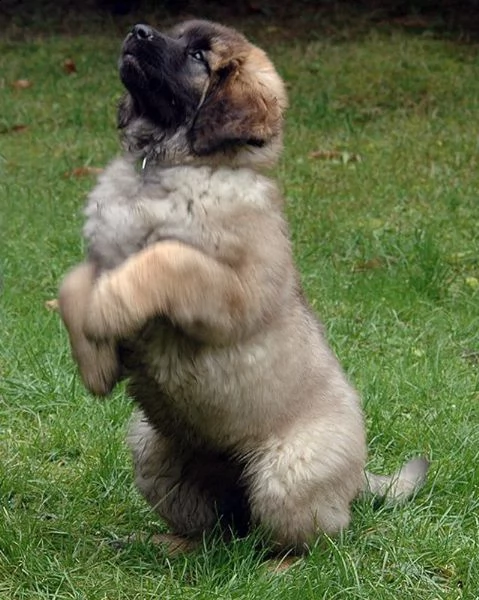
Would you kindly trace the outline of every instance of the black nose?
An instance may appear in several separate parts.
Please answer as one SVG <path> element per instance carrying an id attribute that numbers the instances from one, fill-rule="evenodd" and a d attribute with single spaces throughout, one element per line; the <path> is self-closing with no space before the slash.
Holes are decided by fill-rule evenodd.
<path id="1" fill-rule="evenodd" d="M 133 28 L 131 32 L 137 39 L 142 40 L 148 40 L 153 38 L 153 28 L 147 25 L 143 24 L 136 24 Z"/>

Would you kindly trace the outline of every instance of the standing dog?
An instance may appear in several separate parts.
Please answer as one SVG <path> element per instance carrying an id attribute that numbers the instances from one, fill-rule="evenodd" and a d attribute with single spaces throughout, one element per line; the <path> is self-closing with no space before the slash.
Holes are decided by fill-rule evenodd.
<path id="1" fill-rule="evenodd" d="M 205 21 L 187 21 L 165 35 L 145 25 L 136 25 L 123 43 L 119 74 L 127 91 L 119 107 L 119 121 L 125 153 L 108 166 L 88 200 L 85 230 L 89 259 L 66 276 L 60 291 L 60 311 L 70 336 L 72 350 L 87 388 L 97 395 L 107 395 L 121 376 L 129 379 L 129 393 L 141 408 L 129 435 L 138 488 L 175 533 L 192 538 L 208 531 L 218 522 L 244 530 L 251 524 L 262 527 L 280 547 L 302 550 L 322 532 L 334 535 L 350 522 L 350 504 L 359 493 L 367 491 L 397 499 L 408 497 L 422 484 L 428 465 L 424 459 L 413 460 L 390 478 L 365 473 L 366 441 L 360 402 L 324 338 L 322 328 L 304 298 L 294 263 L 279 190 L 262 172 L 274 164 L 282 148 L 282 123 L 287 101 L 284 85 L 266 54 L 234 30 Z"/>

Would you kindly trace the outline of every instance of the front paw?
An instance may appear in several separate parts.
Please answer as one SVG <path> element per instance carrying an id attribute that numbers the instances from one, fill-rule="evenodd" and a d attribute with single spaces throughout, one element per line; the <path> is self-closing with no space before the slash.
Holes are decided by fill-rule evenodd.
<path id="1" fill-rule="evenodd" d="M 81 377 L 86 388 L 92 393 L 97 396 L 104 397 L 108 395 L 120 378 L 120 366 L 116 347 L 110 343 L 102 343 L 98 344 L 90 342 L 84 338 L 82 340 L 78 340 L 73 351 L 73 355 L 78 367 Z"/>
<path id="2" fill-rule="evenodd" d="M 122 289 L 119 289 L 112 275 L 107 274 L 100 277 L 92 291 L 85 313 L 85 318 L 83 326 L 83 330 L 85 335 L 90 341 L 101 342 L 105 340 L 116 340 L 128 337 L 135 331 L 130 312 L 128 310 L 128 305 L 122 297 Z"/>

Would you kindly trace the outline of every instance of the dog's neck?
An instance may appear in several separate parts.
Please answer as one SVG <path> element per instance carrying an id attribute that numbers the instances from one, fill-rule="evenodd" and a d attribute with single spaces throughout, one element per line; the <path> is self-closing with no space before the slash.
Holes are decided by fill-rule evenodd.
<path id="1" fill-rule="evenodd" d="M 271 139 L 261 147 L 249 145 L 227 148 L 208 155 L 198 155 L 192 152 L 188 134 L 188 126 L 178 128 L 174 131 L 162 131 L 156 126 L 143 119 L 136 119 L 122 131 L 122 144 L 127 153 L 137 165 L 138 170 L 144 174 L 149 173 L 155 170 L 177 166 L 202 166 L 240 168 L 250 168 L 256 171 L 263 171 L 269 169 L 275 165 L 282 149 L 282 138 L 280 134 Z"/>
<path id="2" fill-rule="evenodd" d="M 208 166 L 214 168 L 226 167 L 233 168 L 249 168 L 255 171 L 262 172 L 267 171 L 275 165 L 282 148 L 282 141 L 279 137 L 263 147 L 244 146 L 236 149 L 221 151 L 209 155 L 199 156 L 192 153 L 184 132 L 179 131 L 174 134 L 141 147 L 126 147 L 127 154 L 136 165 L 136 169 L 141 175 L 146 176 L 163 169 L 178 166 L 188 166 L 201 167 Z"/>
<path id="3" fill-rule="evenodd" d="M 141 170 L 144 171 L 154 168 L 164 168 L 181 165 L 190 164 L 195 159 L 191 155 L 186 137 L 186 131 L 180 128 L 173 133 L 164 132 L 159 134 L 157 130 L 153 130 L 149 136 L 137 135 L 133 127 L 126 131 L 123 137 L 123 145 L 128 154 L 135 160 Z"/>

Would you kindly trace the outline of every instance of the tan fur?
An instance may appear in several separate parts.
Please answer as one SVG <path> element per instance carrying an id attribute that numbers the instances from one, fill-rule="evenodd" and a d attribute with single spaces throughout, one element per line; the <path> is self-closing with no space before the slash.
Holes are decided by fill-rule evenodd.
<path id="1" fill-rule="evenodd" d="M 90 263 L 84 263 L 73 269 L 63 280 L 60 292 L 58 305 L 62 319 L 67 325 L 74 358 L 77 364 L 85 386 L 94 393 L 101 396 L 108 394 L 111 390 L 119 375 L 119 367 L 115 345 L 109 342 L 87 340 L 84 329 L 86 304 L 84 299 L 90 296 L 95 278 L 95 266 Z"/>
<path id="2" fill-rule="evenodd" d="M 206 22 L 188 22 L 180 26 L 182 36 L 197 30 L 209 32 L 212 42 L 208 57 L 213 80 L 193 122 L 167 133 L 134 112 L 134 104 L 127 96 L 121 109 L 127 153 L 108 167 L 87 202 L 85 232 L 90 260 L 70 273 L 62 285 L 60 296 L 61 315 L 68 330 L 74 356 L 86 387 L 98 395 L 106 395 L 121 376 L 129 379 L 129 392 L 141 408 L 131 423 L 130 438 L 138 488 L 176 534 L 194 537 L 212 529 L 219 517 L 241 529 L 245 522 L 262 527 L 281 548 L 305 549 L 321 531 L 332 535 L 349 525 L 351 500 L 366 491 L 405 498 L 422 484 L 427 466 L 422 459 L 392 477 L 365 475 L 366 445 L 361 403 L 324 339 L 322 327 L 303 298 L 293 259 L 279 191 L 259 169 L 277 157 L 281 144 L 282 116 L 287 103 L 283 83 L 265 54 L 232 30 Z M 143 173 L 134 165 L 141 152 L 150 161 Z M 229 70 L 227 78 L 215 80 L 218 68 Z M 229 122 L 223 113 L 225 105 L 231 113 Z"/>

